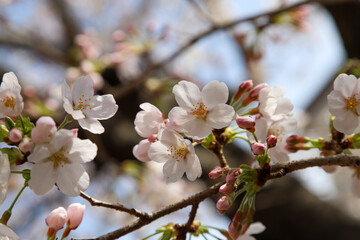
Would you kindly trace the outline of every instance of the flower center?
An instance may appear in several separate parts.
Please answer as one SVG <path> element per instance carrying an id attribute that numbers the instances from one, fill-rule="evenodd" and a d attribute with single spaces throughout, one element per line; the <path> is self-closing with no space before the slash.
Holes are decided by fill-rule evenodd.
<path id="1" fill-rule="evenodd" d="M 207 113 L 207 108 L 203 102 L 197 102 L 197 104 L 193 104 L 193 111 L 192 109 L 191 114 L 196 115 L 197 115 L 198 118 L 205 118 Z"/>
<path id="2" fill-rule="evenodd" d="M 7 97 L 0 100 L 4 105 L 4 106 L 9 108 L 10 106 L 13 110 L 15 106 L 15 100 L 13 96 L 7 96 Z"/>
<path id="3" fill-rule="evenodd" d="M 346 108 L 349 110 L 353 111 L 356 115 L 358 115 L 357 111 L 356 107 L 357 109 L 358 102 L 355 95 L 352 96 L 352 97 L 345 99 L 346 104 Z"/>
<path id="4" fill-rule="evenodd" d="M 82 97 L 79 98 L 78 105 L 73 109 L 76 110 L 86 110 L 88 107 L 91 111 L 92 107 L 91 109 L 89 102 L 90 104 L 91 98 L 86 99 L 85 97 L 84 99 L 84 95 L 83 93 Z"/>
<path id="5" fill-rule="evenodd" d="M 173 145 L 170 146 L 170 149 L 166 150 L 169 152 L 168 155 L 168 156 L 172 156 L 170 157 L 178 162 L 183 159 L 184 159 L 187 153 L 189 152 L 185 145 L 182 142 L 181 146 Z"/>
<path id="6" fill-rule="evenodd" d="M 53 162 L 53 166 L 55 170 L 56 169 L 60 166 L 62 167 L 66 164 L 71 162 L 70 161 L 65 155 L 65 153 L 69 153 L 62 148 L 57 152 L 53 154 L 53 155 L 49 157 L 49 161 Z"/>

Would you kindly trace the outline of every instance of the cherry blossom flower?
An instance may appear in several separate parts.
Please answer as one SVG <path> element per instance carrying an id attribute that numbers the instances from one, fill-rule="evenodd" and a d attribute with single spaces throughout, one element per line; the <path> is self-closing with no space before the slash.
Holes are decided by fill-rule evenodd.
<path id="1" fill-rule="evenodd" d="M 28 157 L 29 162 L 35 163 L 31 172 L 31 179 L 29 183 L 30 188 L 38 195 L 42 195 L 49 191 L 54 185 L 56 183 L 60 190 L 67 195 L 72 196 L 77 196 L 89 186 L 89 177 L 81 164 L 92 160 L 95 158 L 97 151 L 97 146 L 89 140 L 82 140 L 73 136 L 73 131 L 69 130 L 63 129 L 58 131 L 48 144 L 43 144 L 36 146 L 34 150 Z"/>
<path id="2" fill-rule="evenodd" d="M 351 134 L 356 128 L 359 124 L 360 104 L 360 80 L 352 75 L 341 74 L 334 80 L 334 89 L 327 97 L 329 109 L 330 113 L 335 116 L 333 123 L 335 129 L 346 134 Z"/>
<path id="3" fill-rule="evenodd" d="M 12 229 L 5 225 L 0 223 L 0 239 L 3 240 L 17 240 L 20 238 L 17 235 Z"/>
<path id="4" fill-rule="evenodd" d="M 148 151 L 150 147 L 152 142 L 151 143 L 148 139 L 144 139 L 140 141 L 139 144 L 135 145 L 133 149 L 133 155 L 139 160 L 145 162 L 151 161 L 151 160 L 148 155 Z"/>
<path id="5" fill-rule="evenodd" d="M 149 103 L 141 103 L 140 108 L 144 110 L 139 112 L 138 112 L 134 121 L 135 127 L 136 132 L 141 136 L 145 138 L 151 137 L 153 135 L 158 133 L 165 125 L 164 121 L 165 121 L 164 117 L 160 110 L 156 107 L 153 105 Z"/>
<path id="6" fill-rule="evenodd" d="M 111 94 L 107 94 L 102 96 L 94 96 L 93 80 L 88 76 L 78 78 L 71 91 L 67 83 L 64 80 L 62 88 L 62 94 L 64 103 L 63 106 L 66 112 L 72 116 L 76 120 L 78 120 L 80 126 L 84 129 L 96 134 L 100 134 L 104 132 L 104 128 L 98 120 L 104 120 L 109 118 L 113 116 L 116 112 L 118 108 L 114 98 Z"/>
<path id="7" fill-rule="evenodd" d="M 234 108 L 226 104 L 228 97 L 228 89 L 226 85 L 217 81 L 213 81 L 204 86 L 201 92 L 196 85 L 190 82 L 185 81 L 181 81 L 172 89 L 179 107 L 174 107 L 169 113 L 169 118 L 171 126 L 176 130 L 184 133 L 188 136 L 198 139 L 204 138 L 210 134 L 213 128 L 218 129 L 229 126 L 232 121 L 235 114 Z"/>
<path id="8" fill-rule="evenodd" d="M 256 240 L 253 236 L 249 236 L 253 234 L 258 234 L 264 231 L 267 228 L 260 222 L 254 222 L 256 223 L 252 223 L 244 234 L 238 237 L 236 240 Z"/>
<path id="9" fill-rule="evenodd" d="M 3 117 L 9 116 L 14 117 L 20 115 L 23 110 L 24 106 L 23 99 L 20 92 L 21 92 L 21 87 L 18 82 L 18 80 L 16 76 L 13 72 L 10 72 L 3 75 L 3 77 L 2 82 L 0 86 L 0 118 L 5 118 Z"/>
<path id="10" fill-rule="evenodd" d="M 7 154 L 1 154 L 0 159 L 0 204 L 2 204 L 6 197 L 8 186 L 8 181 L 10 174 L 10 166 Z"/>
<path id="11" fill-rule="evenodd" d="M 277 121 L 272 121 L 262 117 L 256 120 L 256 128 L 255 132 L 260 142 L 265 143 L 267 142 L 267 138 L 271 135 L 276 136 L 277 140 L 276 146 L 269 148 L 268 152 L 271 159 L 271 162 L 276 163 L 284 163 L 289 161 L 288 151 L 285 147 L 287 143 L 286 142 L 287 135 L 292 132 L 296 130 L 297 123 L 294 117 L 286 117 L 281 120 Z"/>
<path id="12" fill-rule="evenodd" d="M 293 106 L 290 100 L 286 98 L 283 98 L 285 91 L 286 90 L 280 87 L 265 87 L 260 90 L 259 95 L 259 111 L 262 116 L 270 120 L 275 121 L 281 120 L 283 118 L 289 115 L 293 108 Z"/>
<path id="13" fill-rule="evenodd" d="M 32 140 L 36 143 L 41 144 L 51 141 L 50 140 L 55 134 L 57 130 L 55 121 L 50 117 L 48 116 L 43 116 L 38 119 L 36 123 L 36 127 L 32 129 L 31 136 Z"/>
<path id="14" fill-rule="evenodd" d="M 202 172 L 200 163 L 199 159 L 195 153 L 194 148 L 192 144 L 189 140 L 185 139 L 179 134 L 173 130 L 168 128 L 164 128 L 158 135 L 159 141 L 154 142 L 150 147 L 148 154 L 151 160 L 162 163 L 165 163 L 163 169 L 163 173 L 167 182 L 175 182 L 181 178 L 186 171 L 187 178 L 192 181 L 201 176 Z"/>

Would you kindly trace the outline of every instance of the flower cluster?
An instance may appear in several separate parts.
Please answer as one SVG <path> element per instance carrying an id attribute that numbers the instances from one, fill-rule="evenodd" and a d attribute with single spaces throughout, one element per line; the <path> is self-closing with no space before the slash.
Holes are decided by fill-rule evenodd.
<path id="1" fill-rule="evenodd" d="M 68 114 L 63 123 L 57 128 L 55 121 L 49 116 L 40 117 L 34 125 L 29 118 L 21 115 L 24 108 L 23 99 L 21 95 L 21 88 L 17 78 L 14 73 L 5 73 L 0 88 L 0 117 L 2 121 L 0 125 L 0 140 L 11 146 L 1 149 L 0 162 L 0 203 L 5 200 L 11 165 L 20 165 L 27 162 L 32 163 L 32 169 L 26 169 L 22 171 L 14 171 L 22 174 L 25 180 L 23 189 L 28 186 L 38 195 L 44 195 L 56 185 L 64 194 L 71 196 L 77 196 L 89 187 L 89 176 L 81 164 L 94 160 L 97 153 L 97 146 L 88 139 L 84 140 L 78 138 L 76 129 L 69 130 L 62 127 L 74 119 L 78 120 L 81 127 L 96 134 L 103 133 L 104 129 L 98 120 L 108 119 L 116 113 L 118 107 L 112 95 L 94 96 L 93 81 L 90 77 L 81 77 L 75 83 L 72 89 L 64 81 L 63 91 L 64 108 Z M 12 206 L 1 216 L 0 238 L 18 239 L 15 233 L 5 225 L 11 216 Z M 69 206 L 67 213 L 67 234 L 81 222 L 82 215 L 77 214 L 78 210 L 74 210 L 77 206 Z M 58 230 L 59 218 L 53 218 L 53 213 L 46 221 L 52 232 Z M 64 215 L 60 208 L 58 217 Z M 56 239 L 52 233 L 50 239 Z"/>
<path id="2" fill-rule="evenodd" d="M 149 103 L 140 104 L 141 111 L 136 115 L 135 124 L 135 129 L 139 135 L 146 138 L 133 148 L 133 152 L 135 157 L 142 161 L 154 161 L 164 163 L 163 173 L 167 182 L 174 182 L 180 179 L 185 172 L 189 180 L 193 181 L 200 176 L 202 172 L 200 162 L 195 152 L 193 144 L 206 137 L 212 132 L 212 129 L 220 129 L 229 126 L 232 121 L 235 114 L 233 108 L 226 104 L 228 97 L 228 89 L 226 85 L 217 81 L 213 81 L 206 85 L 201 91 L 195 84 L 185 81 L 181 81 L 173 87 L 173 91 L 176 100 L 179 106 L 172 109 L 169 113 L 169 118 L 165 119 L 159 109 Z M 183 135 L 188 136 L 185 139 Z"/>

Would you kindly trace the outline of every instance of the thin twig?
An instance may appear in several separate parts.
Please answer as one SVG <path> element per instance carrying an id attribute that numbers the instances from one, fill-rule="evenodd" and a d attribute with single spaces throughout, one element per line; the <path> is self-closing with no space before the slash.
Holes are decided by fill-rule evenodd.
<path id="1" fill-rule="evenodd" d="M 114 204 L 105 202 L 95 199 L 81 191 L 80 196 L 89 202 L 92 206 L 96 206 L 101 207 L 112 209 L 123 212 L 125 212 L 131 215 L 141 218 L 148 218 L 148 214 L 144 212 L 142 212 L 134 208 L 128 208 L 121 204 Z"/>
<path id="2" fill-rule="evenodd" d="M 186 234 L 189 232 L 195 232 L 195 230 L 196 229 L 192 228 L 192 224 L 195 218 L 198 208 L 199 204 L 197 203 L 193 205 L 191 211 L 189 215 L 189 219 L 188 220 L 185 224 L 177 225 L 176 228 L 178 232 L 178 234 L 176 240 L 186 240 Z"/>

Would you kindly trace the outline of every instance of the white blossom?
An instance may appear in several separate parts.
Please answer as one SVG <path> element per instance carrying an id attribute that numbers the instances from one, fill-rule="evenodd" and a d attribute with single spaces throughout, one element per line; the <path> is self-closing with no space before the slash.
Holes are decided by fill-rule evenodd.
<path id="1" fill-rule="evenodd" d="M 335 116 L 333 123 L 335 129 L 346 134 L 351 134 L 356 128 L 359 124 L 360 104 L 360 80 L 352 75 L 341 74 L 334 80 L 334 89 L 327 97 L 329 109 L 330 113 Z"/>
<path id="2" fill-rule="evenodd" d="M 162 128 L 165 126 L 164 120 L 165 120 L 163 115 L 159 109 L 153 105 L 149 103 L 141 103 L 139 108 L 143 109 L 143 111 L 139 111 L 136 116 L 134 123 L 136 132 L 141 136 L 145 138 L 151 137 L 152 135 L 157 134 L 160 130 Z"/>
<path id="3" fill-rule="evenodd" d="M 187 81 L 181 81 L 172 89 L 179 107 L 174 107 L 169 113 L 170 125 L 176 130 L 184 133 L 188 136 L 198 139 L 204 138 L 210 134 L 213 128 L 218 129 L 229 126 L 233 119 L 235 114 L 234 108 L 226 104 L 228 97 L 228 89 L 226 85 L 217 81 L 213 81 L 204 86 L 201 92 L 196 85 Z"/>
<path id="4" fill-rule="evenodd" d="M 268 136 L 273 135 L 277 138 L 277 142 L 275 147 L 269 148 L 268 152 L 272 163 L 284 163 L 289 161 L 289 155 L 288 157 L 289 152 L 285 149 L 286 143 L 286 139 L 288 134 L 296 130 L 297 122 L 295 118 L 291 117 L 284 118 L 278 121 L 272 121 L 262 117 L 254 121 L 256 122 L 255 127 L 255 133 L 257 137 L 260 142 L 265 143 Z"/>
<path id="5" fill-rule="evenodd" d="M 289 115 L 293 108 L 293 106 L 290 100 L 286 98 L 283 98 L 285 91 L 286 90 L 280 87 L 276 86 L 274 87 L 266 87 L 262 89 L 259 93 L 259 111 L 262 116 L 270 120 L 275 121 L 281 120 L 283 118 Z"/>
<path id="6" fill-rule="evenodd" d="M 168 128 L 164 128 L 158 135 L 159 141 L 152 143 L 148 152 L 149 158 L 154 161 L 162 163 L 165 163 L 163 169 L 163 173 L 167 182 L 175 182 L 181 178 L 186 171 L 187 178 L 192 181 L 201 176 L 202 172 L 200 163 L 199 159 L 195 153 L 195 150 L 192 144 L 188 139 L 184 139 L 180 134 L 173 130 Z"/>
<path id="7" fill-rule="evenodd" d="M 8 186 L 8 181 L 10 174 L 10 166 L 7 154 L 1 154 L 0 159 L 0 205 L 2 204 L 6 197 Z"/>
<path id="8" fill-rule="evenodd" d="M 89 185 L 89 176 L 81 164 L 92 160 L 95 158 L 97 151 L 97 146 L 89 140 L 82 140 L 74 136 L 73 131 L 63 129 L 58 131 L 49 143 L 36 146 L 34 150 L 28 157 L 29 162 L 35 163 L 31 171 L 31 178 L 29 182 L 29 186 L 37 195 L 42 195 L 51 190 L 55 183 L 61 191 L 67 195 L 76 196 L 80 194 L 80 191 L 86 190 Z"/>
<path id="9" fill-rule="evenodd" d="M 13 72 L 10 72 L 3 75 L 3 77 L 2 82 L 0 86 L 0 118 L 5 118 L 3 117 L 9 116 L 14 117 L 20 115 L 23 110 L 24 106 L 23 99 L 21 95 L 21 87 L 18 82 L 18 80 L 16 76 Z"/>
<path id="10" fill-rule="evenodd" d="M 109 118 L 113 116 L 117 111 L 118 107 L 113 96 L 110 94 L 99 96 L 98 95 L 94 96 L 93 80 L 88 76 L 78 78 L 71 91 L 66 81 L 63 82 L 62 91 L 62 95 L 64 103 L 63 106 L 66 112 L 71 115 L 76 120 L 78 120 L 80 126 L 84 129 L 96 134 L 104 133 L 104 128 L 98 120 L 104 120 Z"/>
<path id="11" fill-rule="evenodd" d="M 0 223 L 0 239 L 3 240 L 17 240 L 20 238 L 17 235 L 12 229 L 5 225 Z"/>
<path id="12" fill-rule="evenodd" d="M 245 233 L 237 238 L 237 240 L 255 240 L 257 239 L 250 235 L 254 234 L 258 234 L 264 231 L 267 228 L 260 222 L 254 222 L 256 223 L 251 223 L 251 224 Z"/>
<path id="13" fill-rule="evenodd" d="M 151 160 L 148 155 L 148 151 L 152 143 L 148 139 L 144 139 L 140 141 L 139 144 L 135 145 L 133 149 L 133 155 L 139 160 L 145 162 L 151 161 Z"/>

